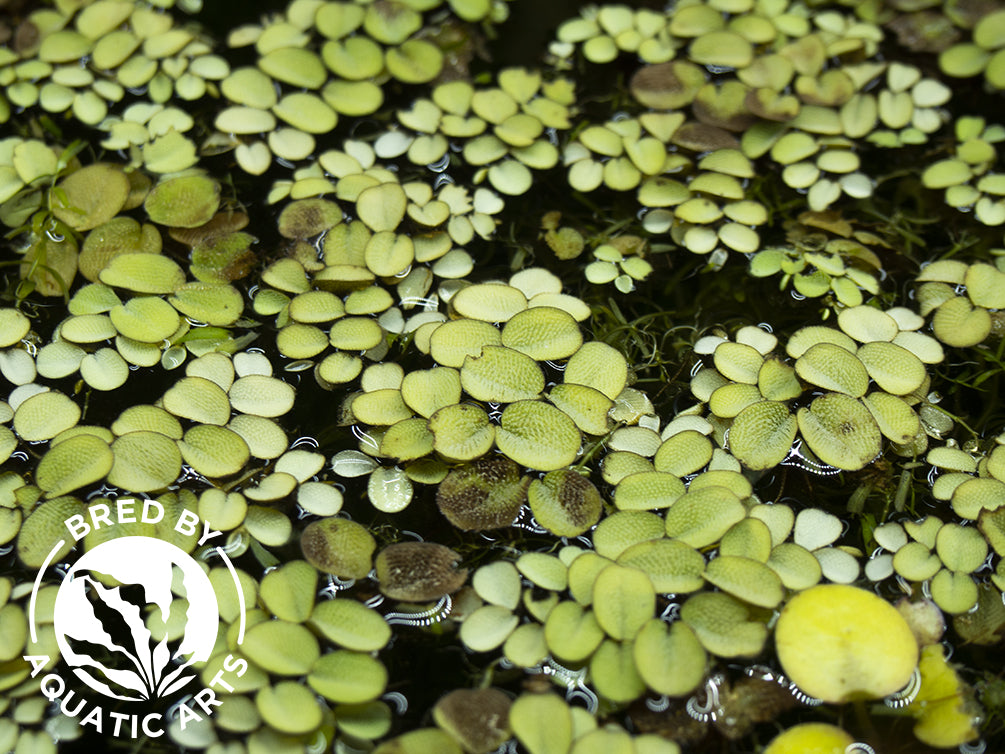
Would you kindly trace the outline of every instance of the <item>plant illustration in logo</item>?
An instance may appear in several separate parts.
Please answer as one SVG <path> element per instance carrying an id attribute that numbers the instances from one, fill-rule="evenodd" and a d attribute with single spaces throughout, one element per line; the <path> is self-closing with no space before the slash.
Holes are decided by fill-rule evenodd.
<path id="1" fill-rule="evenodd" d="M 102 543 L 81 557 L 66 576 L 56 597 L 54 619 L 57 642 L 65 660 L 87 686 L 109 697 L 133 701 L 169 696 L 195 678 L 195 674 L 185 672 L 193 663 L 207 660 L 212 652 L 218 630 L 218 606 L 211 583 L 194 559 L 176 546 L 162 540 L 144 536 L 128 536 Z M 173 651 L 167 630 L 156 632 L 164 636 L 156 642 L 144 616 L 148 606 L 157 608 L 164 625 L 177 625 L 177 618 L 170 611 L 182 609 L 186 602 L 175 600 L 175 591 L 188 603 L 181 640 Z"/>

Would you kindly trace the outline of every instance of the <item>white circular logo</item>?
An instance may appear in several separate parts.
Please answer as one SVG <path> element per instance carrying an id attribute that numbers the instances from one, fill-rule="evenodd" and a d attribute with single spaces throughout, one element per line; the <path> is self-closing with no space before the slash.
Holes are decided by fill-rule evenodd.
<path id="1" fill-rule="evenodd" d="M 163 736 L 170 724 L 184 731 L 189 723 L 204 721 L 222 703 L 217 692 L 234 693 L 236 680 L 248 672 L 248 661 L 226 650 L 213 656 L 220 624 L 219 607 L 213 584 L 198 561 L 176 545 L 156 537 L 125 534 L 100 543 L 81 556 L 62 577 L 53 605 L 52 628 L 60 654 L 54 657 L 44 652 L 23 655 L 34 678 L 40 675 L 40 693 L 68 716 L 104 735 L 155 738 Z M 88 533 L 116 525 L 143 524 L 168 527 L 184 537 L 194 537 L 200 558 L 219 557 L 233 584 L 236 601 L 236 647 L 242 643 L 246 626 L 243 587 L 225 546 L 206 544 L 223 535 L 188 509 L 181 510 L 173 522 L 165 520 L 165 507 L 155 500 L 122 497 L 112 501 L 91 503 L 86 512 L 67 517 L 62 524 L 74 542 L 80 542 Z M 28 606 L 30 648 L 42 647 L 36 614 L 39 592 L 48 570 L 67 541 L 57 540 L 37 573 Z M 55 666 L 61 660 L 90 690 L 110 699 L 141 703 L 106 709 L 69 686 Z M 172 694 L 182 697 L 165 711 L 161 711 Z M 201 676 L 206 683 L 188 684 Z"/>
<path id="2" fill-rule="evenodd" d="M 106 696 L 131 701 L 169 696 L 195 678 L 190 665 L 208 660 L 216 640 L 218 625 L 218 605 L 210 580 L 191 556 L 169 542 L 146 536 L 128 536 L 101 543 L 78 560 L 62 582 L 55 601 L 54 624 L 57 642 L 64 660 L 73 668 L 73 673 L 90 688 Z M 169 626 L 175 626 L 183 625 L 182 640 L 173 653 L 169 647 Z M 173 585 L 187 604 L 174 601 Z M 159 610 L 145 616 L 147 605 Z M 171 613 L 184 608 L 183 616 Z"/>

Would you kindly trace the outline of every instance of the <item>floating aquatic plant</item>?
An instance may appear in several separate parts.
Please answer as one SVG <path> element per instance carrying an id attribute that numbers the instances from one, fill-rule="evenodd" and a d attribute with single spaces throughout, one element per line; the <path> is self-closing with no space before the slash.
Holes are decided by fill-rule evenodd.
<path id="1" fill-rule="evenodd" d="M 46 654 L 63 669 L 52 617 L 58 581 L 76 558 L 112 537 L 142 533 L 171 542 L 203 562 L 220 607 L 217 645 L 199 675 L 209 685 L 234 653 L 247 666 L 210 717 L 165 728 L 172 745 L 210 751 L 486 751 L 518 745 L 535 754 L 759 747 L 760 722 L 785 727 L 766 752 L 829 746 L 885 749 L 898 736 L 945 748 L 1000 735 L 1000 695 L 973 647 L 1000 641 L 1005 580 L 1005 475 L 996 407 L 973 408 L 1001 388 L 1001 242 L 987 230 L 1002 221 L 993 103 L 1002 90 L 1000 10 L 735 0 L 686 1 L 664 10 L 592 5 L 559 25 L 543 59 L 497 66 L 484 53 L 497 33 L 516 36 L 503 0 L 294 1 L 256 20 L 237 13 L 215 40 L 200 3 L 62 2 L 0 19 L 0 120 L 12 127 L 0 144 L 0 220 L 7 229 L 0 327 L 0 539 L 5 574 L 0 580 L 0 750 L 45 750 L 97 731 L 46 702 L 21 654 Z M 235 567 L 195 533 L 139 522 L 97 526 L 103 512 L 130 496 L 206 521 Z M 151 635 L 179 638 L 189 594 L 176 586 L 170 605 L 143 613 Z M 69 516 L 90 517 L 94 527 L 74 547 L 61 523 Z M 859 714 L 825 727 L 846 702 Z M 860 704 L 882 698 L 883 716 Z M 951 662 L 939 641 L 958 645 Z"/>

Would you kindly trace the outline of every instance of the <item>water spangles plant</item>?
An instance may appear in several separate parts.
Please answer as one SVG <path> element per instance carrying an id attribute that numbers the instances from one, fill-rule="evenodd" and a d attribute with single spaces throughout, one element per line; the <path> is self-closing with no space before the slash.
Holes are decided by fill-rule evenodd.
<path id="1" fill-rule="evenodd" d="M 175 543 L 204 562 L 221 609 L 216 648 L 199 672 L 208 684 L 248 624 L 240 653 L 249 669 L 213 719 L 168 731 L 175 745 L 215 752 L 303 751 L 333 746 L 380 751 L 486 751 L 518 744 L 533 754 L 622 750 L 671 754 L 712 735 L 749 748 L 762 741 L 760 723 L 800 721 L 767 746 L 774 753 L 812 745 L 855 746 L 851 733 L 814 723 L 814 706 L 877 698 L 927 745 L 948 748 L 997 732 L 974 701 L 975 688 L 992 708 L 995 687 L 951 666 L 939 643 L 952 615 L 950 639 L 990 646 L 1001 640 L 1005 481 L 998 450 L 940 402 L 949 348 L 989 366 L 980 383 L 998 380 L 1001 254 L 982 227 L 1000 223 L 996 125 L 960 109 L 950 77 L 981 75 L 997 91 L 1001 12 L 941 11 L 974 37 L 957 45 L 944 33 L 904 64 L 885 28 L 905 36 L 908 8 L 768 2 L 683 2 L 664 12 L 593 6 L 560 26 L 547 65 L 476 73 L 472 53 L 507 13 L 502 1 L 292 2 L 284 11 L 233 29 L 222 44 L 158 6 L 101 0 L 32 10 L 11 45 L 0 48 L 0 116 L 20 129 L 0 143 L 0 220 L 11 230 L 10 307 L 0 309 L 0 373 L 11 385 L 0 408 L 0 540 L 12 569 L 0 582 L 1 749 L 49 751 L 84 732 L 71 718 L 50 715 L 28 676 L 25 603 L 33 575 L 61 537 L 60 521 L 135 494 L 199 516 L 224 533 L 239 585 L 194 538 L 131 525 L 83 538 L 86 553 L 106 536 L 143 532 Z M 747 254 L 754 277 L 781 274 L 802 298 L 825 298 L 822 323 L 791 301 L 755 328 L 754 308 L 725 323 L 716 312 L 644 313 L 692 288 L 699 299 L 714 277 L 744 272 L 733 252 Z M 932 228 L 920 242 L 872 224 L 909 163 L 923 187 L 944 192 L 947 226 L 977 229 L 938 260 L 946 239 Z M 409 705 L 401 655 L 435 643 L 466 646 L 464 678 L 442 666 L 446 694 L 427 695 L 433 728 Z M 626 309 L 617 324 L 648 345 L 646 327 L 693 328 L 680 350 L 631 360 L 598 313 Z M 59 573 L 51 572 L 40 590 L 38 650 L 60 662 L 50 615 Z M 144 626 L 155 642 L 177 639 L 186 597 L 176 591 L 168 620 L 152 609 Z M 863 638 L 858 602 L 891 629 Z M 628 84 L 612 91 L 596 73 L 617 60 Z M 825 662 L 847 656 L 863 673 L 819 673 Z M 275 207 L 275 224 L 254 216 L 257 202 Z M 54 556 L 69 566 L 72 542 Z M 872 643 L 900 635 L 889 652 Z M 969 261 L 948 258 L 968 244 Z"/>

